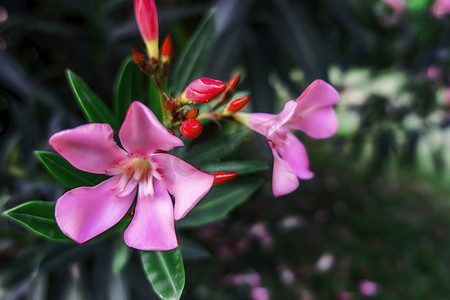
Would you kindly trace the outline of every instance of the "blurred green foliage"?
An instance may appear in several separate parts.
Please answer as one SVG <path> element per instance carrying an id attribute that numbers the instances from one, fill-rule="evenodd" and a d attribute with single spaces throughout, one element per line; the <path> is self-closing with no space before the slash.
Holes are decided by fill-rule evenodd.
<path id="1" fill-rule="evenodd" d="M 301 183 L 299 191 L 275 200 L 270 189 L 271 170 L 263 171 L 266 186 L 225 219 L 195 231 L 184 229 L 183 253 L 187 277 L 183 299 L 250 299 L 254 287 L 266 287 L 272 299 L 364 299 L 360 287 L 365 280 L 376 282 L 378 289 L 373 299 L 446 299 L 450 293 L 447 274 L 450 268 L 449 205 L 450 158 L 449 127 L 450 100 L 445 88 L 450 86 L 450 18 L 436 19 L 430 13 L 431 1 L 407 1 L 407 11 L 397 15 L 381 1 L 363 0 L 278 1 L 264 0 L 235 0 L 201 1 L 157 1 L 160 23 L 160 36 L 171 33 L 175 48 L 175 64 L 204 16 L 214 7 L 217 15 L 217 32 L 204 75 L 226 81 L 237 72 L 243 74 L 239 89 L 251 93 L 253 111 L 277 112 L 286 100 L 293 99 L 316 77 L 330 81 L 340 92 L 341 99 L 337 106 L 340 128 L 336 136 L 326 141 L 313 141 L 304 135 L 300 137 L 307 147 L 315 178 Z M 132 2 L 123 0 L 101 1 L 10 1 L 0 3 L 0 207 L 5 210 L 30 200 L 55 201 L 65 189 L 49 175 L 34 155 L 34 150 L 49 150 L 48 137 L 55 131 L 80 125 L 83 121 L 65 77 L 65 69 L 74 70 L 110 108 L 114 107 L 116 74 L 131 48 L 144 49 L 134 21 Z M 136 252 L 123 247 L 114 231 L 84 245 L 48 242 L 1 217 L 0 222 L 0 299 L 157 299 L 148 283 Z M 222 128 L 209 123 L 203 136 L 176 154 L 200 167 L 215 164 L 214 158 L 236 160 L 260 159 L 271 165 L 270 152 L 263 139 L 233 124 L 225 123 Z"/>

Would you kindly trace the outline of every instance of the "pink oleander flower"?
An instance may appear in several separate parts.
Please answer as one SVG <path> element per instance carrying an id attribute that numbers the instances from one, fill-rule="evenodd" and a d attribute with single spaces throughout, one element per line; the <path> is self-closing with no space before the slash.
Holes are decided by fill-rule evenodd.
<path id="1" fill-rule="evenodd" d="M 158 20 L 156 6 L 154 0 L 135 0 L 134 2 L 135 14 L 136 20 L 143 39 L 146 45 L 149 57 L 158 60 L 159 55 L 158 40 Z"/>
<path id="2" fill-rule="evenodd" d="M 440 19 L 444 17 L 445 15 L 450 13 L 450 0 L 436 0 L 431 8 L 431 11 L 432 13 L 435 17 Z"/>
<path id="3" fill-rule="evenodd" d="M 391 7 L 396 14 L 400 14 L 404 12 L 406 8 L 406 4 L 404 0 L 382 0 L 382 2 L 383 2 Z"/>
<path id="4" fill-rule="evenodd" d="M 283 111 L 276 115 L 263 113 L 255 113 L 251 114 L 241 113 L 236 113 L 235 118 L 246 125 L 251 129 L 265 136 L 270 144 L 274 157 L 272 189 L 275 196 L 279 196 L 287 194 L 295 190 L 299 184 L 297 177 L 301 179 L 311 179 L 314 175 L 309 169 L 309 161 L 305 147 L 294 134 L 290 132 L 290 129 L 302 131 L 314 139 L 321 139 L 330 137 L 336 132 L 338 125 L 338 121 L 332 105 L 338 101 L 339 95 L 337 91 L 329 84 L 321 80 L 316 80 L 300 95 L 296 101 L 291 100 L 286 103 Z"/>
<path id="5" fill-rule="evenodd" d="M 142 250 L 169 250 L 177 247 L 178 243 L 174 227 L 174 221 L 183 218 L 211 188 L 214 180 L 213 175 L 200 171 L 182 160 L 170 154 L 160 153 L 184 145 L 181 140 L 168 132 L 148 107 L 139 102 L 132 102 L 118 135 L 124 150 L 117 145 L 113 138 L 114 134 L 109 124 L 92 123 L 56 133 L 50 138 L 50 145 L 76 168 L 86 172 L 113 176 L 94 187 L 79 187 L 67 192 L 57 200 L 55 211 L 56 222 L 64 234 L 79 243 L 83 243 L 105 231 L 120 221 L 128 211 L 137 197 L 133 219 L 124 233 L 124 240 L 128 246 Z M 169 192 L 175 199 L 174 207 Z"/>

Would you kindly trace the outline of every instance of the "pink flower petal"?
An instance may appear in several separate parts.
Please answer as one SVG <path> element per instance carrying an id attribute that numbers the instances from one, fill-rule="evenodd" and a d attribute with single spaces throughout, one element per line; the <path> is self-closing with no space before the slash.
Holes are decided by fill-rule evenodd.
<path id="1" fill-rule="evenodd" d="M 283 110 L 279 114 L 275 115 L 263 113 L 255 113 L 250 116 L 248 123 L 250 128 L 255 131 L 263 135 L 267 138 L 270 139 L 273 134 L 290 120 L 294 113 L 297 105 L 295 101 L 288 101 L 285 105 Z"/>
<path id="2" fill-rule="evenodd" d="M 183 146 L 183 142 L 177 137 L 169 133 L 166 128 L 162 125 L 150 109 L 142 103 L 135 101 L 130 106 L 121 128 L 119 132 L 119 136 L 123 147 L 130 153 L 144 156 L 148 156 L 155 152 L 158 149 L 166 151 L 170 150 L 177 146 Z"/>
<path id="3" fill-rule="evenodd" d="M 114 166 L 119 162 L 127 157 L 127 153 L 123 149 L 119 148 L 113 138 L 113 131 L 109 124 L 98 124 L 94 123 L 79 126 L 73 129 L 66 130 L 56 133 L 51 137 L 49 142 L 52 147 L 71 164 L 78 169 L 83 171 L 92 173 L 112 175 L 116 173 Z"/>
<path id="4" fill-rule="evenodd" d="M 293 133 L 287 132 L 285 141 L 282 147 L 276 148 L 283 158 L 289 165 L 297 176 L 302 179 L 309 179 L 313 178 L 314 174 L 309 170 L 309 161 L 308 156 L 306 150 L 304 146 Z"/>
<path id="5" fill-rule="evenodd" d="M 338 102 L 339 98 L 339 94 L 334 87 L 322 80 L 318 79 L 311 83 L 299 97 L 296 101 L 298 105 L 296 110 L 300 111 L 309 107 L 319 107 L 330 106 Z"/>
<path id="6" fill-rule="evenodd" d="M 292 192 L 299 186 L 299 182 L 296 175 L 292 169 L 287 162 L 280 157 L 276 150 L 277 149 L 272 149 L 274 157 L 273 175 L 272 182 L 272 187 L 274 196 L 278 197 Z"/>
<path id="7" fill-rule="evenodd" d="M 166 154 L 154 154 L 151 159 L 158 164 L 162 171 L 165 185 L 169 191 L 175 198 L 175 207 L 174 212 L 175 220 L 182 219 L 201 199 L 211 188 L 214 180 L 214 176 L 210 174 L 201 171 L 180 159 L 172 155 Z"/>
<path id="8" fill-rule="evenodd" d="M 171 197 L 165 189 L 162 183 L 155 179 L 153 180 L 154 188 L 154 197 L 138 197 L 135 209 L 135 214 L 132 221 L 124 234 L 124 239 L 127 245 L 134 248 L 145 251 L 168 250 L 176 248 L 179 245 L 176 237 L 174 225 L 173 208 Z M 142 195 L 145 193 L 138 193 Z"/>
<path id="9" fill-rule="evenodd" d="M 116 197 L 114 189 L 120 180 L 120 176 L 115 176 L 93 187 L 80 187 L 69 191 L 59 198 L 55 207 L 55 218 L 62 232 L 78 243 L 83 243 L 105 231 L 113 226 L 122 219 L 130 207 L 135 197 L 135 192 L 125 197 L 121 198 Z"/>
<path id="10" fill-rule="evenodd" d="M 330 105 L 326 107 L 314 108 L 305 110 L 302 114 L 301 118 L 299 118 L 295 121 L 291 120 L 287 125 L 288 128 L 302 131 L 311 137 L 317 139 L 329 138 L 337 131 L 338 125 L 338 120 L 336 114 L 334 110 Z"/>

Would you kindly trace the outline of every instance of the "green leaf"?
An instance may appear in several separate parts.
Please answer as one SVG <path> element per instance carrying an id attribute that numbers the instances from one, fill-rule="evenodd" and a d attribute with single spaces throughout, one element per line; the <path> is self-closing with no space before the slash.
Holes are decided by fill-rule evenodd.
<path id="1" fill-rule="evenodd" d="M 206 258 L 211 257 L 211 256 L 210 252 L 196 242 L 193 241 L 185 237 L 178 235 L 179 243 L 180 243 L 179 248 L 181 252 L 184 259 L 187 260 L 197 260 Z"/>
<path id="2" fill-rule="evenodd" d="M 193 208 L 185 218 L 177 222 L 177 227 L 196 227 L 214 222 L 225 218 L 228 213 L 237 206 L 245 201 L 262 186 L 264 180 L 260 179 L 247 178 L 246 180 L 237 181 L 233 181 L 222 185 L 214 186 L 208 194 L 200 201 L 198 205 Z"/>
<path id="3" fill-rule="evenodd" d="M 54 202 L 35 201 L 30 201 L 4 212 L 4 215 L 13 220 L 20 223 L 32 231 L 48 239 L 55 241 L 72 241 L 61 232 L 57 224 L 54 216 L 55 204 Z"/>
<path id="4" fill-rule="evenodd" d="M 126 266 L 131 257 L 131 252 L 127 245 L 124 243 L 122 239 L 117 239 L 112 260 L 112 270 L 113 274 L 119 274 L 122 269 Z"/>
<path id="5" fill-rule="evenodd" d="M 185 283 L 185 276 L 182 256 L 180 250 L 177 248 L 169 251 L 141 251 L 141 260 L 146 274 L 156 293 L 164 300 L 180 299 Z"/>
<path id="6" fill-rule="evenodd" d="M 111 125 L 113 129 L 118 130 L 119 126 L 118 119 L 114 116 L 110 110 L 106 105 L 87 85 L 82 79 L 70 70 L 67 70 L 67 76 L 73 92 L 88 121 L 98 123 L 107 123 Z"/>
<path id="7" fill-rule="evenodd" d="M 210 57 L 216 33 L 216 15 L 213 10 L 204 20 L 200 26 L 199 26 L 194 35 L 185 49 L 177 65 L 174 75 L 174 82 L 173 84 L 174 92 L 181 93 L 187 84 L 194 79 L 202 74 Z"/>
<path id="8" fill-rule="evenodd" d="M 266 170 L 270 167 L 267 164 L 261 161 L 253 160 L 247 161 L 231 161 L 211 163 L 201 167 L 202 171 L 212 173 L 219 172 L 217 171 L 235 172 L 240 175 L 244 175 L 253 173 Z"/>
<path id="9" fill-rule="evenodd" d="M 81 186 L 93 186 L 98 184 L 108 178 L 102 175 L 89 173 L 78 170 L 63 158 L 57 154 L 43 151 L 36 151 L 35 153 L 36 155 L 47 169 L 54 177 L 65 185 L 69 188 L 75 188 Z"/>
<path id="10" fill-rule="evenodd" d="M 115 95 L 114 110 L 120 121 L 124 120 L 128 108 L 132 101 L 137 100 L 143 102 L 144 100 L 144 93 L 142 76 L 138 66 L 134 63 L 132 59 L 127 58 L 123 63 L 118 74 L 115 85 Z"/>
<path id="11" fill-rule="evenodd" d="M 161 94 L 153 79 L 150 78 L 149 83 L 148 91 L 149 99 L 149 107 L 156 116 L 161 123 L 163 123 L 163 116 Z"/>

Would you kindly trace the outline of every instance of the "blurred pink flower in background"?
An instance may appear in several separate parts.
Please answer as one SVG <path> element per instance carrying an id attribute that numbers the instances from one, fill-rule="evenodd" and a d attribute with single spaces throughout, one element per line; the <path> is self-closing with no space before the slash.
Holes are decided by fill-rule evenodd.
<path id="1" fill-rule="evenodd" d="M 59 227 L 69 237 L 79 243 L 83 243 L 112 227 L 122 219 L 129 210 L 137 196 L 133 219 L 124 233 L 124 238 L 127 245 L 140 250 L 169 250 L 178 247 L 178 241 L 175 232 L 174 221 L 183 218 L 210 189 L 215 176 L 201 171 L 172 155 L 161 153 L 183 145 L 181 140 L 168 132 L 148 107 L 139 102 L 132 102 L 118 135 L 124 150 L 117 145 L 113 138 L 114 132 L 109 124 L 92 123 L 56 133 L 50 138 L 50 145 L 63 157 L 77 169 L 91 173 L 113 176 L 94 187 L 78 187 L 67 192 L 57 200 L 54 214 Z M 169 193 L 176 199 L 174 206 Z"/>
<path id="2" fill-rule="evenodd" d="M 362 295 L 370 297 L 376 295 L 378 290 L 377 284 L 371 281 L 365 280 L 364 280 L 360 282 L 359 286 L 359 290 Z"/>
<path id="3" fill-rule="evenodd" d="M 251 291 L 251 294 L 252 300 L 268 300 L 270 299 L 268 290 L 266 288 L 262 287 L 253 287 Z"/>
<path id="4" fill-rule="evenodd" d="M 445 15 L 450 13 L 450 0 L 436 0 L 431 8 L 431 12 L 435 17 L 440 19 L 444 17 Z"/>
<path id="5" fill-rule="evenodd" d="M 393 9 L 396 14 L 400 14 L 404 12 L 406 7 L 405 1 L 403 0 L 383 0 L 381 1 L 388 5 Z"/>

